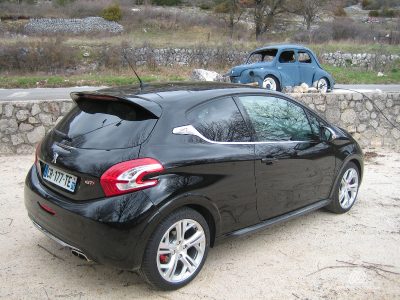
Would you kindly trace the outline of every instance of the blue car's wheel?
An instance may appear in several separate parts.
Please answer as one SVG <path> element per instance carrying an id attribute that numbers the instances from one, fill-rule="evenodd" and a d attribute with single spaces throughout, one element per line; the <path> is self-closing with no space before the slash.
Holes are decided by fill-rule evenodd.
<path id="1" fill-rule="evenodd" d="M 327 92 L 329 88 L 329 84 L 327 79 L 324 77 L 322 77 L 322 78 L 318 80 L 316 84 L 317 90 L 323 93 L 326 93 Z"/>
<path id="2" fill-rule="evenodd" d="M 262 87 L 269 90 L 277 91 L 281 91 L 280 83 L 279 82 L 277 78 L 271 75 L 269 75 L 265 77 L 262 84 Z"/>

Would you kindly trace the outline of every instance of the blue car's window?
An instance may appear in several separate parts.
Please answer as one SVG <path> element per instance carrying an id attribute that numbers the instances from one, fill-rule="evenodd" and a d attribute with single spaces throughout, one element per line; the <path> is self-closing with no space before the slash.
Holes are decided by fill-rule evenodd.
<path id="1" fill-rule="evenodd" d="M 268 49 L 260 52 L 252 53 L 248 59 L 247 63 L 267 62 L 270 62 L 274 60 L 276 56 L 278 50 L 276 49 Z"/>
<path id="2" fill-rule="evenodd" d="M 298 59 L 299 63 L 311 63 L 312 61 L 310 56 L 307 52 L 301 51 L 299 51 L 298 54 Z"/>
<path id="3" fill-rule="evenodd" d="M 314 136 L 308 120 L 303 108 L 293 103 L 280 98 L 268 96 L 261 96 L 254 95 L 250 96 L 243 96 L 239 97 L 253 125 L 258 141 L 297 141 L 312 140 Z"/>
<path id="4" fill-rule="evenodd" d="M 280 55 L 279 60 L 280 63 L 294 63 L 295 61 L 295 52 L 291 50 L 287 51 L 283 51 Z"/>
<path id="5" fill-rule="evenodd" d="M 231 97 L 227 97 L 225 98 L 215 99 L 197 107 L 188 113 L 188 118 L 193 126 L 203 135 L 210 140 L 220 142 L 247 142 L 251 140 L 251 135 L 245 122 L 235 103 Z"/>

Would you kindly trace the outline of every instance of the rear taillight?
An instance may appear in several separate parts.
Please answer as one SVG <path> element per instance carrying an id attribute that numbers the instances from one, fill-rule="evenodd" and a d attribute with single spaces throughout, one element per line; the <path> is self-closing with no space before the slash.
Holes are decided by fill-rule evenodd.
<path id="1" fill-rule="evenodd" d="M 163 171 L 164 169 L 160 162 L 151 158 L 143 158 L 122 162 L 115 165 L 110 168 L 101 176 L 100 181 L 101 185 L 106 196 L 114 196 L 148 188 L 157 185 L 158 181 L 157 179 L 143 179 L 148 175 L 157 173 Z"/>

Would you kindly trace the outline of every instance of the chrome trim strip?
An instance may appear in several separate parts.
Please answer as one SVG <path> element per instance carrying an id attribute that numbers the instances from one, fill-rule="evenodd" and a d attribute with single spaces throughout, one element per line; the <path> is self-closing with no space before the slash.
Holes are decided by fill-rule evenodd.
<path id="1" fill-rule="evenodd" d="M 76 251 L 80 253 L 85 257 L 87 261 L 91 261 L 86 255 L 83 251 L 78 248 L 71 245 L 61 240 L 53 235 L 32 219 L 30 218 L 32 222 L 35 227 L 49 238 L 61 245 L 61 246 L 66 247 L 72 250 Z"/>
<path id="2" fill-rule="evenodd" d="M 196 136 L 209 143 L 215 144 L 230 145 L 244 145 L 265 144 L 273 144 L 280 143 L 278 144 L 289 143 L 297 143 L 295 144 L 304 143 L 309 143 L 309 141 L 275 141 L 253 142 L 219 142 L 210 140 L 204 136 L 192 125 L 184 125 L 186 126 L 175 127 L 172 132 L 173 134 L 180 135 L 191 135 Z"/>

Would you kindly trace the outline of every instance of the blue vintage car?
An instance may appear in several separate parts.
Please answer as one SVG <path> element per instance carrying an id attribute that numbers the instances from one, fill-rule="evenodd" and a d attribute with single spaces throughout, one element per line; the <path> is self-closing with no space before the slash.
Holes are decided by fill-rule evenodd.
<path id="1" fill-rule="evenodd" d="M 233 67 L 229 74 L 232 83 L 241 83 L 245 84 L 254 83 L 258 83 L 259 86 L 267 89 L 280 91 L 286 87 L 299 86 L 302 82 L 315 87 L 320 91 L 325 92 L 331 90 L 334 86 L 334 80 L 332 76 L 322 68 L 316 56 L 310 49 L 297 45 L 273 45 L 266 47 L 260 48 L 250 53 L 245 64 Z"/>

